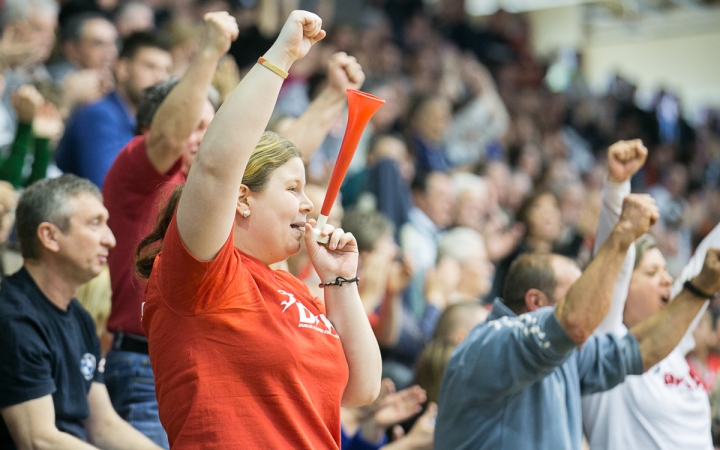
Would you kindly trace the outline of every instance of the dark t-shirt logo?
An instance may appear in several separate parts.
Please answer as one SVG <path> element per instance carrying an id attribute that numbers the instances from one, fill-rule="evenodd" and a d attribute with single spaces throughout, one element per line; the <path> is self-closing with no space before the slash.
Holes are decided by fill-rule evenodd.
<path id="1" fill-rule="evenodd" d="M 82 358 L 80 362 L 80 369 L 82 374 L 87 381 L 92 380 L 93 376 L 96 366 L 96 359 L 94 355 L 90 353 L 85 353 Z"/>

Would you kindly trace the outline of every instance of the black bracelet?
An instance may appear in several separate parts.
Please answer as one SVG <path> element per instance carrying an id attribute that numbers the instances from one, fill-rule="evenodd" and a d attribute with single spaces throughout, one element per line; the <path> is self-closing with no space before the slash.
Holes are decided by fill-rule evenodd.
<path id="1" fill-rule="evenodd" d="M 709 294 L 701 290 L 692 283 L 691 280 L 687 280 L 683 285 L 683 288 L 687 290 L 696 296 L 708 299 L 711 299 L 715 297 L 715 294 Z"/>
<path id="2" fill-rule="evenodd" d="M 344 282 L 345 283 L 354 283 L 358 284 L 359 280 L 359 279 L 356 275 L 356 277 L 349 279 L 342 277 L 337 277 L 334 282 L 329 282 L 321 283 L 318 285 L 321 289 L 322 288 L 329 286 L 342 286 Z"/>

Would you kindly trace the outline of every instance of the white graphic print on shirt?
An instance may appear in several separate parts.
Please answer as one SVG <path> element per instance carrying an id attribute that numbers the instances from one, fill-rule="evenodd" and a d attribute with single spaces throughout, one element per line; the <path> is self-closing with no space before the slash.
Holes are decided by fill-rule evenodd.
<path id="1" fill-rule="evenodd" d="M 288 297 L 288 299 L 281 302 L 281 306 L 284 306 L 282 313 L 286 313 L 284 312 L 293 305 L 297 306 L 299 317 L 298 328 L 309 328 L 327 335 L 329 335 L 339 339 L 339 336 L 331 323 L 324 314 L 315 315 L 292 294 L 283 290 L 278 290 L 279 293 Z M 323 327 L 320 326 L 322 323 Z"/>

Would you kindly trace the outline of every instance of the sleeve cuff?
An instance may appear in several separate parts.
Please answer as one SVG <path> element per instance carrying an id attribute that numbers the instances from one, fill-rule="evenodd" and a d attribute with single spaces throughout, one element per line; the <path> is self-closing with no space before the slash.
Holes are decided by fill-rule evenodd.
<path id="1" fill-rule="evenodd" d="M 643 368 L 642 357 L 637 339 L 632 333 L 628 332 L 622 339 L 622 350 L 624 353 L 625 359 L 627 362 L 627 375 L 641 375 L 643 372 Z"/>
<path id="2" fill-rule="evenodd" d="M 631 193 L 631 184 L 629 179 L 622 182 L 614 182 L 610 181 L 607 174 L 604 177 L 603 191 L 607 191 L 607 193 L 616 196 L 623 196 L 620 198 L 623 198 Z"/>
<path id="3" fill-rule="evenodd" d="M 0 408 L 3 408 L 15 405 L 43 397 L 47 395 L 53 394 L 56 390 L 55 384 L 51 379 L 46 382 L 26 389 L 14 389 L 10 392 L 4 392 L 0 391 L 0 398 L 3 398 L 0 402 Z"/>
<path id="4" fill-rule="evenodd" d="M 359 431 L 352 439 L 349 446 L 349 450 L 377 450 L 387 443 L 387 436 L 383 436 L 381 440 L 377 443 L 372 443 L 366 440 L 362 437 Z"/>
<path id="5" fill-rule="evenodd" d="M 564 355 L 575 348 L 579 345 L 570 338 L 562 327 L 557 316 L 555 307 L 553 308 L 549 314 L 547 314 L 544 327 L 547 339 L 546 342 L 549 343 L 550 348 L 560 356 Z"/>

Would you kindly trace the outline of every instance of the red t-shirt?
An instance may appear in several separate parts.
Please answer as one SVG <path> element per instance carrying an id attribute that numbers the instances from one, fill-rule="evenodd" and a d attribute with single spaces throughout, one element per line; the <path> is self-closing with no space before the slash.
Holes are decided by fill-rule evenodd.
<path id="1" fill-rule="evenodd" d="M 304 284 L 285 271 L 274 271 L 260 261 L 234 248 L 232 232 L 214 261 L 200 262 L 188 252 L 181 240 L 174 217 L 164 238 L 162 253 L 156 258 L 145 296 L 143 323 L 149 342 L 150 359 L 154 373 L 160 418 L 173 449 L 338 449 L 340 444 L 340 404 L 348 379 L 348 368 L 339 336 L 325 315 L 324 306 L 311 295 Z"/>
<path id="2" fill-rule="evenodd" d="M 134 267 L 136 249 L 141 240 L 151 232 L 155 224 L 158 210 L 163 200 L 168 197 L 175 185 L 184 183 L 185 177 L 181 170 L 180 160 L 165 174 L 159 173 L 149 160 L 146 147 L 146 136 L 137 136 L 122 149 L 107 174 L 103 187 L 104 203 L 109 212 L 108 224 L 115 236 L 118 245 L 109 253 L 108 262 L 111 277 L 112 297 L 112 310 L 106 326 L 112 332 L 119 331 L 144 336 L 141 321 L 141 306 L 145 283 L 135 272 Z"/>

